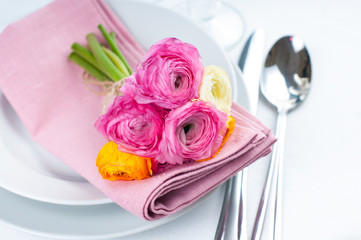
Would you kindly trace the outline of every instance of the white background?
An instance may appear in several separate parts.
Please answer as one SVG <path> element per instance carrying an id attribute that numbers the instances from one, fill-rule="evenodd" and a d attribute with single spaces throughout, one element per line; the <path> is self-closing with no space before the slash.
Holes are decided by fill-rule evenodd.
<path id="1" fill-rule="evenodd" d="M 261 0 L 227 0 L 236 8 L 240 10 L 247 24 L 246 34 L 236 47 L 228 51 L 232 60 L 237 61 L 246 37 L 257 28 L 263 28 L 266 32 L 266 49 L 268 50 L 277 39 L 285 35 L 294 34 L 304 39 L 311 55 L 312 67 L 312 87 L 309 97 L 301 106 L 289 114 L 287 125 L 284 170 L 284 182 L 283 235 L 284 239 L 332 240 L 345 239 L 352 240 L 361 239 L 361 187 L 361 156 L 360 152 L 361 144 L 360 138 L 361 130 L 361 106 L 360 102 L 361 82 L 360 72 L 361 66 L 361 13 L 361 1 L 353 1 L 275 0 L 271 1 Z M 121 238 L 126 240 L 135 239 L 155 240 L 212 239 L 217 223 L 221 201 L 206 202 L 205 206 L 163 226 L 135 235 Z M 266 174 L 269 158 L 263 158 L 250 167 L 249 176 L 248 223 L 251 230 L 262 186 Z M 27 1 L 23 0 L 0 0 L 0 26 L 6 25 L 22 17 L 47 4 L 48 0 Z M 0 239 L 15 240 L 44 240 L 49 238 L 39 237 L 17 231 L 5 225 L 0 225 Z M 276 115 L 275 111 L 261 96 L 257 116 L 273 130 L 275 127 Z M 268 235 L 264 234 L 264 239 L 268 239 Z"/>

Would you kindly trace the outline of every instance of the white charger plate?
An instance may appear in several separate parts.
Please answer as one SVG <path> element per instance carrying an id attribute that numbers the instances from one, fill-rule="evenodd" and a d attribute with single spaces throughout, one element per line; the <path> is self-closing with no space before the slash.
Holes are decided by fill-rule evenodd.
<path id="1" fill-rule="evenodd" d="M 102 204 L 110 201 L 102 193 L 64 164 L 32 141 L 27 131 L 3 95 L 0 94 L 0 133 L 0 186 L 18 195 L 0 189 L 0 220 L 21 230 L 44 236 L 68 239 L 83 239 L 89 237 L 101 239 L 112 237 L 128 235 L 161 225 L 183 214 L 196 205 L 160 220 L 151 222 L 140 219 L 127 212 L 114 203 Z M 118 1 L 114 0 L 106 1 L 145 49 L 164 37 L 176 37 L 184 41 L 191 43 L 197 47 L 205 65 L 218 65 L 225 69 L 231 78 L 233 89 L 233 99 L 248 109 L 248 95 L 238 68 L 235 69 L 223 51 L 214 40 L 194 23 L 171 11 L 161 7 L 145 3 L 127 0 Z M 90 206 L 64 206 L 66 205 L 92 205 Z M 36 219 L 23 216 L 37 216 Z M 13 143 L 17 143 L 15 148 Z"/>
<path id="2" fill-rule="evenodd" d="M 218 188 L 207 196 L 206 198 L 195 203 L 189 207 L 169 216 L 157 221 L 145 221 L 129 213 L 114 203 L 85 206 L 73 206 L 57 204 L 53 204 L 34 200 L 28 198 L 22 197 L 0 188 L 0 197 L 1 201 L 0 208 L 0 221 L 12 227 L 22 231 L 41 236 L 62 239 L 105 239 L 125 236 L 137 233 L 162 225 L 179 217 L 189 211 L 192 211 L 210 208 L 215 208 L 214 204 L 222 201 L 224 189 Z M 238 84 L 239 103 L 248 109 L 248 96 L 239 68 L 235 67 Z"/>

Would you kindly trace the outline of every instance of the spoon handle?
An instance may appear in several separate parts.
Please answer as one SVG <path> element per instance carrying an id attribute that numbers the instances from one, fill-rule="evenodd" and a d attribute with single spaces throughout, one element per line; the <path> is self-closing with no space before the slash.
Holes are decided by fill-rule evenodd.
<path id="1" fill-rule="evenodd" d="M 273 235 L 274 240 L 281 240 L 282 212 L 282 205 L 283 183 L 283 172 L 284 150 L 285 143 L 286 123 L 286 119 L 287 121 L 286 115 L 287 117 L 286 112 L 279 112 L 278 119 L 279 124 L 278 127 L 280 129 L 278 135 L 279 133 L 278 140 L 277 160 L 276 169 L 277 173 L 276 178 L 276 189 L 275 202 L 274 225 L 274 237 Z"/>
<path id="2" fill-rule="evenodd" d="M 284 137 L 286 125 L 286 121 L 287 113 L 286 111 L 279 111 L 277 121 L 276 131 L 275 136 L 277 137 L 278 141 L 274 144 L 274 148 L 272 153 L 269 167 L 266 180 L 263 191 L 261 197 L 255 221 L 252 234 L 252 240 L 258 240 L 260 239 L 264 223 L 266 211 L 270 195 L 270 191 L 273 184 L 277 184 L 273 180 L 275 170 L 277 170 L 277 175 L 281 176 L 278 171 L 279 169 L 279 152 L 283 152 L 284 144 Z M 277 226 L 280 226 L 279 221 L 280 223 L 280 216 L 281 216 L 280 212 L 276 213 L 275 211 L 275 219 L 277 215 L 277 219 L 278 222 Z M 278 198 L 278 210 L 276 211 L 280 211 L 280 198 Z M 278 193 L 282 194 L 282 190 Z M 278 235 L 279 228 L 277 233 Z"/>

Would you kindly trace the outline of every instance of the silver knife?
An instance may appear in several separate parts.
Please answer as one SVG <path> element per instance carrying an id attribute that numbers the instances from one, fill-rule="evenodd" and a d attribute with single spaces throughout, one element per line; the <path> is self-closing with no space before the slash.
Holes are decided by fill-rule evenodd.
<path id="1" fill-rule="evenodd" d="M 261 75 L 264 63 L 264 58 L 265 36 L 265 31 L 262 29 L 258 29 L 250 36 L 245 45 L 244 49 L 241 54 L 241 56 L 238 64 L 243 73 L 243 78 L 249 94 L 250 106 L 250 113 L 256 114 L 257 107 L 259 95 L 259 82 Z"/>
<path id="2" fill-rule="evenodd" d="M 227 181 L 226 189 L 224 197 L 223 204 L 219 220 L 215 237 L 215 240 L 245 240 L 249 237 L 247 236 L 246 213 L 246 198 L 247 176 L 247 167 L 237 174 L 231 179 Z M 235 67 L 236 70 L 242 69 L 243 77 L 249 96 L 249 109 L 252 114 L 256 114 L 259 92 L 259 82 L 263 66 L 265 41 L 265 33 L 263 29 L 257 29 L 249 38 L 246 43 L 243 50 L 238 64 L 239 68 Z"/>

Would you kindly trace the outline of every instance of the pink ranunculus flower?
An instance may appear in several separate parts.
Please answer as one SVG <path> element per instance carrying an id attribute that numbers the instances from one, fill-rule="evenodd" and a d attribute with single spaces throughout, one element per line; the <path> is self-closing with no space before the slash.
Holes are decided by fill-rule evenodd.
<path id="1" fill-rule="evenodd" d="M 161 107 L 168 109 L 173 109 L 182 105 L 191 100 L 199 97 L 198 91 L 202 80 L 203 72 L 204 67 L 198 50 L 192 45 L 175 38 L 165 38 L 154 45 L 149 49 L 139 65 L 138 63 L 136 71 L 132 76 L 127 79 L 124 85 L 120 90 L 124 93 L 133 96 L 136 101 L 142 104 L 149 103 L 153 103 Z"/>
<path id="2" fill-rule="evenodd" d="M 162 136 L 164 125 L 163 110 L 153 104 L 139 104 L 130 96 L 126 95 L 122 95 L 115 98 L 113 103 L 108 108 L 106 113 L 98 118 L 95 124 L 95 128 L 107 139 L 116 143 L 120 151 L 134 154 L 139 156 L 150 157 L 156 157 L 159 153 L 159 146 Z"/>
<path id="3" fill-rule="evenodd" d="M 160 143 L 161 154 L 155 160 L 160 163 L 181 164 L 186 160 L 199 160 L 208 158 L 214 155 L 221 145 L 228 126 L 226 123 L 228 116 L 224 112 L 217 109 L 212 105 L 203 101 L 191 101 L 182 106 L 171 111 L 168 115 L 165 121 L 165 127 L 161 144 Z"/>

